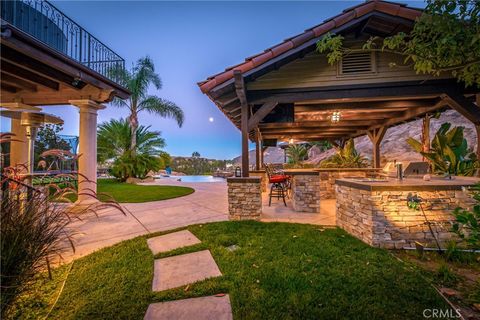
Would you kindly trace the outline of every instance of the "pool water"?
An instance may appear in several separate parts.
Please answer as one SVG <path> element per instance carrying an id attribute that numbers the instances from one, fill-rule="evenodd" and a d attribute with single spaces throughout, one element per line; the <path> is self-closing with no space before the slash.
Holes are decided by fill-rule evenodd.
<path id="1" fill-rule="evenodd" d="M 185 176 L 179 176 L 161 177 L 161 179 L 172 179 L 176 180 L 181 179 L 182 182 L 195 182 L 193 183 L 202 182 L 222 182 L 226 181 L 224 178 L 205 175 L 187 175 Z"/>

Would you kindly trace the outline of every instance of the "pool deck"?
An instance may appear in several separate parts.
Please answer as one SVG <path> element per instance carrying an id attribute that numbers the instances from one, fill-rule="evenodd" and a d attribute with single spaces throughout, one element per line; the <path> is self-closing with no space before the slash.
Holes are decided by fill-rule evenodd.
<path id="1" fill-rule="evenodd" d="M 192 187 L 196 190 L 193 194 L 178 198 L 160 201 L 140 203 L 123 203 L 122 206 L 132 213 L 141 223 L 136 220 L 132 215 L 125 216 L 115 210 L 110 209 L 99 212 L 99 218 L 92 216 L 73 223 L 72 228 L 76 231 L 75 242 L 76 253 L 68 253 L 64 255 L 65 261 L 70 261 L 119 242 L 152 232 L 165 231 L 194 224 L 222 221 L 228 221 L 227 182 L 214 182 L 194 183 L 180 182 L 173 179 L 159 179 L 152 183 L 148 183 L 144 185 L 175 185 Z M 322 202 L 320 214 L 313 214 L 294 212 L 290 200 L 285 208 L 282 201 L 272 200 L 272 206 L 268 207 L 268 194 L 262 194 L 263 202 L 263 213 L 260 221 L 269 222 L 281 222 L 313 224 L 330 226 L 335 225 L 335 200 L 327 200 Z"/>

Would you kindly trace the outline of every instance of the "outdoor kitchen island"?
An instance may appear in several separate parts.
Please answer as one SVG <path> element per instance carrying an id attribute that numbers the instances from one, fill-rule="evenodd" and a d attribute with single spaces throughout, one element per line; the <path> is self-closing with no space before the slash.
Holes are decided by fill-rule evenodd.
<path id="1" fill-rule="evenodd" d="M 293 207 L 296 212 L 320 213 L 320 200 L 335 198 L 335 183 L 336 179 L 346 177 L 365 178 L 373 175 L 382 170 L 373 168 L 313 168 L 309 169 L 284 169 L 283 173 L 291 177 L 291 199 Z"/>
<path id="2" fill-rule="evenodd" d="M 425 181 L 421 178 L 393 179 L 336 179 L 336 224 L 352 235 L 372 246 L 394 249 L 395 248 L 414 247 L 416 241 L 434 247 L 436 237 L 439 242 L 444 244 L 455 237 L 454 233 L 450 232 L 454 218 L 452 213 L 456 207 L 470 207 L 473 203 L 466 189 L 478 182 L 480 178 L 460 177 L 454 177 L 451 181 L 441 177 L 432 177 L 430 181 Z M 419 204 L 415 206 L 415 196 L 421 199 Z M 433 232 L 430 231 L 429 223 L 431 227 Z"/>

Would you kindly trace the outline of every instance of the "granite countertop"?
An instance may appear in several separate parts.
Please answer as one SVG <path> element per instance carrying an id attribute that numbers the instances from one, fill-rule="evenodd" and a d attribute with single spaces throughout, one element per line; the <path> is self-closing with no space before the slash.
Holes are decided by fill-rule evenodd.
<path id="1" fill-rule="evenodd" d="M 432 176 L 431 181 L 424 181 L 422 177 L 406 178 L 402 180 L 398 180 L 394 178 L 382 179 L 371 179 L 367 178 L 351 179 L 343 178 L 345 179 L 337 179 L 335 184 L 342 186 L 350 187 L 362 190 L 373 191 L 429 191 L 452 190 L 462 190 L 462 187 L 466 187 L 471 186 L 479 182 L 480 178 L 474 177 L 461 177 L 457 176 L 450 180 L 437 176 Z"/>
<path id="2" fill-rule="evenodd" d="M 347 172 L 352 171 L 352 172 L 357 171 L 366 171 L 364 172 L 380 171 L 383 169 L 379 168 L 309 168 L 307 169 L 285 169 L 282 171 L 286 174 L 291 175 L 318 175 L 322 172 L 341 171 Z"/>
<path id="3" fill-rule="evenodd" d="M 288 175 L 320 175 L 320 171 L 319 171 L 316 169 L 284 169 L 283 172 Z"/>

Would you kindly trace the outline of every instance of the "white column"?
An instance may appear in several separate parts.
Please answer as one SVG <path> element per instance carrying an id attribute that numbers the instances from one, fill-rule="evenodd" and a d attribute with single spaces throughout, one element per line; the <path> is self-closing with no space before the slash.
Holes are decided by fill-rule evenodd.
<path id="1" fill-rule="evenodd" d="M 95 198 L 91 196 L 96 194 L 97 170 L 97 111 L 105 108 L 106 107 L 91 100 L 70 100 L 69 103 L 79 108 L 80 117 L 79 136 L 79 149 L 78 170 L 79 174 L 78 181 L 78 191 L 79 193 L 78 202 L 88 202 L 95 201 Z"/>
<path id="2" fill-rule="evenodd" d="M 21 125 L 21 119 L 11 119 L 11 132 L 16 135 L 12 138 L 15 140 L 21 140 L 19 141 L 12 141 L 10 145 L 10 166 L 20 165 L 24 165 L 28 166 L 29 159 L 28 158 L 28 146 L 26 128 L 25 126 Z"/>

